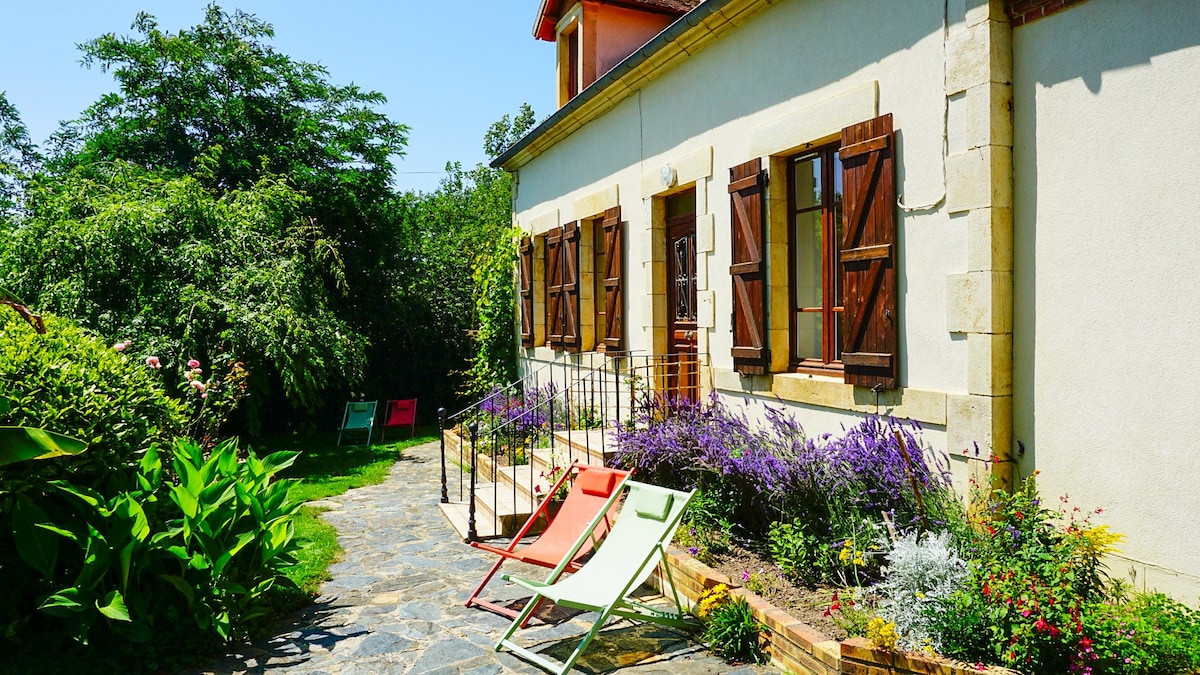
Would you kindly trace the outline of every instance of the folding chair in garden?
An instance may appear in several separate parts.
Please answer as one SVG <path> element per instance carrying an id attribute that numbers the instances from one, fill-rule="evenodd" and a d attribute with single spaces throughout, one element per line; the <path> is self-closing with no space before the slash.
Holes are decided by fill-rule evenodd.
<path id="1" fill-rule="evenodd" d="M 685 628 L 696 627 L 696 622 L 685 616 L 666 561 L 665 546 L 671 541 L 693 492 L 683 492 L 627 480 L 628 495 L 603 544 L 577 573 L 552 583 L 532 581 L 508 575 L 501 577 L 532 591 L 535 595 L 515 619 L 495 647 L 497 651 L 507 648 L 522 658 L 559 675 L 569 671 L 610 616 L 615 616 Z M 511 638 L 543 598 L 558 605 L 597 613 L 596 621 L 565 662 L 557 663 L 542 655 L 515 643 Z M 664 562 L 664 596 L 669 590 L 677 611 L 669 612 L 633 600 L 628 596 L 649 577 L 659 559 Z M 550 580 L 558 577 L 606 514 L 602 512 L 595 517 L 589 527 L 551 574 Z"/>
<path id="2" fill-rule="evenodd" d="M 385 442 L 386 431 L 391 428 L 402 428 L 406 427 L 410 429 L 410 439 L 415 435 L 415 426 L 417 399 L 392 400 L 387 401 L 381 430 L 381 442 Z"/>
<path id="3" fill-rule="evenodd" d="M 339 436 L 337 445 L 341 445 L 344 436 L 349 437 L 365 435 L 365 444 L 370 444 L 372 438 L 377 401 L 359 401 L 357 402 L 348 402 L 345 410 L 343 422 L 339 431 Z"/>
<path id="4" fill-rule="evenodd" d="M 566 556 L 566 564 L 546 581 L 553 582 L 564 572 L 574 572 L 581 568 L 581 561 L 607 533 L 614 497 L 620 493 L 623 484 L 631 472 L 594 465 L 582 465 L 575 461 L 549 490 L 548 495 L 555 495 L 573 476 L 573 482 L 557 514 L 551 518 L 548 509 L 551 499 L 544 499 L 506 548 L 499 548 L 480 542 L 470 542 L 474 547 L 497 554 L 499 558 L 465 602 L 466 606 L 479 606 L 509 617 L 517 617 L 518 611 L 478 597 L 506 560 L 514 560 L 552 569 L 558 568 Z M 536 539 L 524 546 L 519 543 L 543 514 L 548 518 L 548 526 Z M 574 546 L 598 515 L 602 516 L 579 546 Z"/>

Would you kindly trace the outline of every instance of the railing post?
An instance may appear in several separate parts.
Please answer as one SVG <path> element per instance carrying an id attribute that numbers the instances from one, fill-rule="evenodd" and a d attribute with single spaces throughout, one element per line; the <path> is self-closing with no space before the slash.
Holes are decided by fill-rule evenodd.
<path id="1" fill-rule="evenodd" d="M 468 426 L 470 436 L 471 448 L 471 465 L 470 488 L 468 514 L 468 530 L 467 537 L 468 541 L 477 541 L 475 495 L 476 487 L 478 422 L 473 420 Z"/>
<path id="2" fill-rule="evenodd" d="M 440 407 L 437 412 L 439 425 L 439 434 L 441 457 L 441 494 L 440 499 L 441 503 L 448 503 L 447 478 L 446 467 L 444 425 L 446 411 L 444 407 Z"/>

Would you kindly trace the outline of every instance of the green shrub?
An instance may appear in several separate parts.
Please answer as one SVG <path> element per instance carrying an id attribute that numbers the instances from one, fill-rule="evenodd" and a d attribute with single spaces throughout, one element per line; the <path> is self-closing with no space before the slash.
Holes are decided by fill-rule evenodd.
<path id="1" fill-rule="evenodd" d="M 89 444 L 89 451 L 77 457 L 52 460 L 0 469 L 0 493 L 23 493 L 40 485 L 43 480 L 59 478 L 92 487 L 125 475 L 137 463 L 139 454 L 153 443 L 168 440 L 177 434 L 184 422 L 181 406 L 166 395 L 154 370 L 117 351 L 63 319 L 45 315 L 46 334 L 39 335 L 14 312 L 0 310 L 0 393 L 11 400 L 11 409 L 0 414 L 0 424 L 33 427 L 74 437 Z M 7 513 L 7 507 L 0 501 L 0 513 Z"/>
<path id="2" fill-rule="evenodd" d="M 941 637 L 946 653 L 972 660 L 980 659 L 1029 672 L 1064 672 L 1070 667 L 1085 664 L 1092 642 L 1081 621 L 1087 607 L 1103 598 L 1105 578 L 1100 560 L 1120 537 L 1108 531 L 1106 526 L 1094 526 L 1076 510 L 1059 512 L 1045 507 L 1036 492 L 1033 480 L 1028 480 L 1015 492 L 994 491 L 991 509 L 977 524 L 979 528 L 970 546 L 974 551 L 968 584 L 948 600 L 946 630 Z"/>
<path id="3" fill-rule="evenodd" d="M 1085 652 L 1089 658 L 1083 662 L 1091 666 L 1093 672 L 1127 675 L 1165 675 L 1179 673 L 1192 673 L 1200 671 L 1200 610 L 1192 609 L 1160 593 L 1136 595 L 1129 603 L 1102 603 L 1091 606 L 1083 616 L 1083 629 L 1091 640 L 1091 652 Z"/>
<path id="4" fill-rule="evenodd" d="M 12 516 L 15 544 L 24 568 L 15 570 L 25 583 L 17 604 L 32 614 L 8 622 L 7 631 L 27 641 L 66 632 L 78 643 L 98 645 L 97 652 L 138 653 L 142 664 L 151 664 L 186 645 L 185 649 L 209 648 L 249 637 L 270 612 L 270 590 L 288 582 L 281 569 L 295 562 L 294 515 L 300 504 L 287 494 L 294 481 L 272 479 L 295 459 L 296 453 L 279 452 L 260 459 L 251 451 L 240 461 L 236 440 L 219 443 L 206 455 L 198 443 L 182 439 L 171 446 L 170 480 L 156 446 L 145 452 L 135 476 L 138 487 L 107 498 L 95 490 L 61 481 L 48 482 L 46 494 L 37 501 L 24 495 L 17 500 Z"/>
<path id="5" fill-rule="evenodd" d="M 745 597 L 732 597 L 724 585 L 718 585 L 701 595 L 695 612 L 704 623 L 704 640 L 717 655 L 729 662 L 760 663 L 766 661 L 762 645 L 764 628 L 754 617 Z"/>

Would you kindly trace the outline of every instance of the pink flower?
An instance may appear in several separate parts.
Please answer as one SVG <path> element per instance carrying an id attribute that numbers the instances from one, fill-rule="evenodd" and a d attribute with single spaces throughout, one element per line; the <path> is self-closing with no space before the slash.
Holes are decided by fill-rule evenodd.
<path id="1" fill-rule="evenodd" d="M 127 340 L 126 342 L 117 342 L 112 345 L 112 349 L 119 352 L 123 352 L 129 344 Z"/>
<path id="2" fill-rule="evenodd" d="M 146 365 L 151 368 L 157 370 L 161 368 L 161 365 L 158 357 L 154 356 L 147 356 L 145 360 Z"/>
<path id="3" fill-rule="evenodd" d="M 743 582 L 749 581 L 750 577 L 750 574 L 748 570 L 743 570 L 742 575 L 741 573 L 741 578 Z"/>
<path id="4" fill-rule="evenodd" d="M 205 384 L 199 380 L 193 380 L 189 383 L 193 388 L 202 393 L 204 393 L 206 389 Z"/>
<path id="5" fill-rule="evenodd" d="M 209 393 L 205 392 L 201 394 L 201 398 L 205 400 L 208 396 L 208 394 Z"/>
<path id="6" fill-rule="evenodd" d="M 200 367 L 200 362 L 194 359 L 190 359 L 187 363 L 187 366 L 194 369 Z"/>

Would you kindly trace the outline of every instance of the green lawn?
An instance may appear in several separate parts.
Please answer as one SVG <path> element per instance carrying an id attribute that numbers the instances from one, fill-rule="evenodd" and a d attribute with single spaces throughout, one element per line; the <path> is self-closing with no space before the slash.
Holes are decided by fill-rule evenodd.
<path id="1" fill-rule="evenodd" d="M 303 436 L 282 436 L 258 438 L 249 443 L 260 456 L 279 451 L 301 451 L 300 455 L 293 465 L 281 473 L 281 477 L 301 479 L 291 492 L 292 497 L 305 502 L 336 497 L 350 489 L 380 483 L 386 478 L 389 469 L 401 456 L 405 448 L 438 439 L 436 429 L 421 428 L 415 438 L 367 446 L 336 446 L 337 433 Z M 328 567 L 339 560 L 343 552 L 337 541 L 336 530 L 318 517 L 323 509 L 304 505 L 295 522 L 296 536 L 301 545 L 297 564 L 286 569 L 284 573 L 303 590 L 303 598 L 292 598 L 288 604 L 300 604 L 319 592 L 320 584 L 329 579 Z"/>

